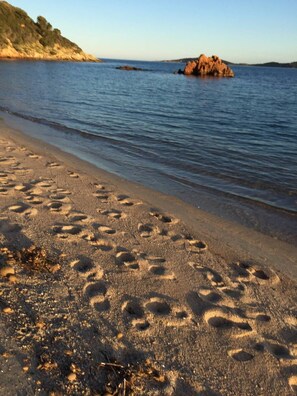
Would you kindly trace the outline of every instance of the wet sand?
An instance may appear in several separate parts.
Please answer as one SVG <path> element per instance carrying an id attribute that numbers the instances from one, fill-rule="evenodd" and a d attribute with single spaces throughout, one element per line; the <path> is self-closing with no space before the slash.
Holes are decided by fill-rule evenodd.
<path id="1" fill-rule="evenodd" d="M 217 218 L 194 208 L 176 199 L 113 176 L 56 149 L 8 128 L 0 121 L 0 336 L 0 394 L 11 395 L 99 395 L 104 394 L 129 395 L 293 395 L 297 388 L 296 248 L 287 244 Z"/>

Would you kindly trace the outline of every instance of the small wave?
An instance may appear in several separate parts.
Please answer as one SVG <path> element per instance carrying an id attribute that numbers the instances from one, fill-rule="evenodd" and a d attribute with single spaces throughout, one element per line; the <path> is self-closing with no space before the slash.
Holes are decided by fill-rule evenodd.
<path id="1" fill-rule="evenodd" d="M 94 138 L 100 140 L 104 140 L 109 141 L 117 144 L 119 140 L 108 137 L 87 131 L 82 130 L 69 127 L 60 123 L 52 121 L 47 119 L 36 117 L 13 111 L 5 107 L 0 106 L 0 111 L 2 111 L 20 118 L 36 123 L 51 127 L 57 130 L 67 133 L 74 134 L 78 134 L 85 137 L 92 139 Z"/>

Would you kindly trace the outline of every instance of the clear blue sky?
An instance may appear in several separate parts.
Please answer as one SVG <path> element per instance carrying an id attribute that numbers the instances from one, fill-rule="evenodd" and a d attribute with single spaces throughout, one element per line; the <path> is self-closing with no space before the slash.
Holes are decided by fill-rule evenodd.
<path id="1" fill-rule="evenodd" d="M 60 29 L 63 35 L 80 45 L 85 51 L 103 58 L 154 60 L 172 59 L 199 55 L 204 52 L 208 55 L 216 54 L 225 59 L 236 62 L 297 61 L 297 0 L 131 0 L 10 0 L 10 4 L 23 8 L 33 19 L 42 14 L 55 27 Z"/>

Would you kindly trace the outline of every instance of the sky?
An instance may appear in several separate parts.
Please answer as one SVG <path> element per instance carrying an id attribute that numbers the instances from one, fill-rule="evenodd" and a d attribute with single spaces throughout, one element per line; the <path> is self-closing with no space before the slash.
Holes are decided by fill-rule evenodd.
<path id="1" fill-rule="evenodd" d="M 234 62 L 253 63 L 272 61 L 286 62 L 297 61 L 297 0 L 134 0 L 8 0 L 12 5 L 23 8 L 35 21 L 38 15 L 42 15 L 56 28 L 60 29 L 63 35 L 78 44 L 84 51 L 103 58 L 150 60 L 165 60 L 199 56 L 202 52 L 209 56 L 215 54 L 226 60 Z"/>

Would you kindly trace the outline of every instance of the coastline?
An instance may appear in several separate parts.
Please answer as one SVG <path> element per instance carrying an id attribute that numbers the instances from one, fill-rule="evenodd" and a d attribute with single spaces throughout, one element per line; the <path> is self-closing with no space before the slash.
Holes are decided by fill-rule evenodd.
<path id="1" fill-rule="evenodd" d="M 219 114 L 210 122 L 205 120 L 201 123 L 202 131 L 195 132 L 195 125 L 187 116 L 185 106 L 181 106 L 178 114 L 170 114 L 165 121 L 161 115 L 165 108 L 159 114 L 156 104 L 148 111 L 148 116 L 140 116 L 146 111 L 139 88 L 138 79 L 147 84 L 150 79 L 167 79 L 173 68 L 152 63 L 150 67 L 141 63 L 136 65 L 143 68 L 150 68 L 158 72 L 150 75 L 129 75 L 122 79 L 115 67 L 121 63 L 117 61 L 98 65 L 86 64 L 71 64 L 38 62 L 33 64 L 16 64 L 11 68 L 3 64 L 3 77 L 8 73 L 9 79 L 2 80 L 3 92 L 8 91 L 8 97 L 2 96 L 1 116 L 13 127 L 59 147 L 110 172 L 168 194 L 176 196 L 190 204 L 215 215 L 295 245 L 297 238 L 296 191 L 293 186 L 295 181 L 294 150 L 294 128 L 293 109 L 289 110 L 288 133 L 282 133 L 279 125 L 268 124 L 266 132 L 258 118 L 254 121 L 258 126 L 254 132 L 251 124 L 245 125 L 249 132 L 237 133 L 235 125 L 241 128 L 240 119 L 244 106 L 233 104 L 234 114 L 230 116 L 222 134 L 217 128 L 220 122 Z M 120 105 L 121 97 L 116 97 L 117 106 L 112 105 L 113 95 L 106 94 L 100 89 L 106 78 L 109 85 L 118 76 L 121 84 L 138 87 L 137 96 L 130 92 L 134 99 L 118 113 L 116 109 Z M 32 86 L 33 91 L 25 106 L 26 92 L 30 92 L 31 78 L 21 81 L 22 68 L 43 78 L 49 73 L 56 75 L 44 97 L 40 91 L 39 85 Z M 190 86 L 200 82 L 175 79 L 171 76 L 166 89 L 169 102 L 175 99 L 172 88 L 185 87 L 185 93 Z M 224 145 L 219 144 L 217 148 L 217 163 L 212 151 L 211 136 L 206 133 L 209 128 L 219 139 L 223 139 L 226 145 L 231 142 L 232 148 L 229 161 L 224 153 Z M 89 83 L 83 84 L 83 88 L 76 97 L 74 83 L 83 69 L 83 75 L 88 74 L 87 81 L 98 80 L 98 89 L 94 90 Z M 253 74 L 251 69 L 238 74 L 252 85 L 257 81 L 262 81 L 263 72 Z M 241 151 L 247 136 L 251 137 L 247 149 L 250 155 L 237 155 Z M 19 99 L 11 89 L 9 81 L 14 81 L 13 85 L 22 87 Z M 52 94 L 60 85 L 64 85 L 62 97 L 57 100 Z M 282 81 L 281 75 L 272 71 L 270 77 L 272 87 L 274 80 Z M 165 130 L 152 134 L 150 130 L 156 122 Z M 98 113 L 93 111 L 93 92 L 100 105 Z M 137 105 L 134 101 L 138 95 L 141 105 L 133 121 L 133 112 Z M 269 131 L 268 141 L 264 145 L 260 135 Z M 194 151 L 200 140 L 204 142 L 204 150 Z M 66 66 L 71 72 L 65 81 L 63 74 Z M 183 128 L 191 135 L 186 139 L 182 139 Z M 267 92 L 264 88 L 260 101 L 265 100 Z M 181 144 L 181 156 L 177 151 L 176 144 Z M 166 148 L 166 140 L 172 138 L 173 142 Z M 286 117 L 276 112 L 274 118 Z M 227 84 L 226 91 L 226 96 L 232 84 Z M 172 135 L 170 131 L 171 126 L 177 132 Z M 41 95 L 42 105 L 36 100 Z M 103 109 L 108 112 L 108 123 Z M 117 124 L 118 117 L 125 121 Z M 243 80 L 239 78 L 237 90 Z M 210 85 L 215 87 L 217 83 L 211 81 Z M 242 91 L 241 100 L 247 95 Z M 184 94 L 183 104 L 188 100 Z M 172 125 L 167 123 L 172 116 Z M 190 103 L 196 103 L 193 96 Z M 249 157 L 251 162 L 250 167 L 247 162 Z M 177 106 L 173 102 L 170 108 Z M 192 149 L 189 143 L 193 139 Z M 125 83 L 126 78 L 132 82 Z M 261 159 L 258 165 L 257 156 Z M 272 144 L 277 140 L 279 144 Z"/>
<path id="2" fill-rule="evenodd" d="M 50 154 L 62 162 L 66 162 L 77 170 L 85 172 L 85 174 L 103 178 L 106 182 L 115 186 L 125 194 L 129 193 L 139 199 L 146 201 L 149 206 L 156 207 L 165 212 L 171 212 L 180 218 L 189 228 L 192 232 L 195 230 L 201 230 L 201 234 L 204 234 L 215 253 L 220 254 L 224 251 L 224 257 L 234 261 L 241 256 L 246 260 L 257 260 L 262 265 L 269 265 L 278 270 L 284 272 L 295 280 L 297 279 L 297 248 L 292 245 L 235 223 L 218 217 L 193 206 L 171 195 L 167 195 L 135 182 L 129 181 L 121 177 L 101 169 L 94 165 L 60 149 L 47 143 L 6 125 L 0 120 L 1 133 L 4 131 L 6 137 L 15 137 L 20 144 L 26 145 L 31 149 L 47 155 Z"/>
<path id="3" fill-rule="evenodd" d="M 30 268 L 20 255 L 12 259 L 5 250 L 1 250 L 1 268 L 8 267 L 0 278 L 2 289 L 1 301 L 0 362 L 5 365 L 0 387 L 7 395 L 19 392 L 48 394 L 54 392 L 65 394 L 97 394 L 109 380 L 113 392 L 121 386 L 135 386 L 136 394 L 159 395 L 189 395 L 280 394 L 293 395 L 296 388 L 296 360 L 294 301 L 296 294 L 297 264 L 295 247 L 206 213 L 174 198 L 113 175 L 43 142 L 8 127 L 0 120 L 1 180 L 0 246 L 12 252 L 35 247 L 45 249 L 49 258 L 45 272 Z M 110 371 L 105 368 L 115 363 L 122 369 Z"/>
<path id="4" fill-rule="evenodd" d="M 87 62 L 96 63 L 100 63 L 104 62 L 101 59 L 93 57 L 78 59 L 74 57 L 73 58 L 69 57 L 62 58 L 47 57 L 39 56 L 41 57 L 25 56 L 22 55 L 18 56 L 10 56 L 8 57 L 0 56 L 0 62 L 3 61 L 7 62 L 9 61 L 14 62 L 19 61 L 38 62 L 42 61 L 49 62 L 70 62 L 83 63 Z"/>

